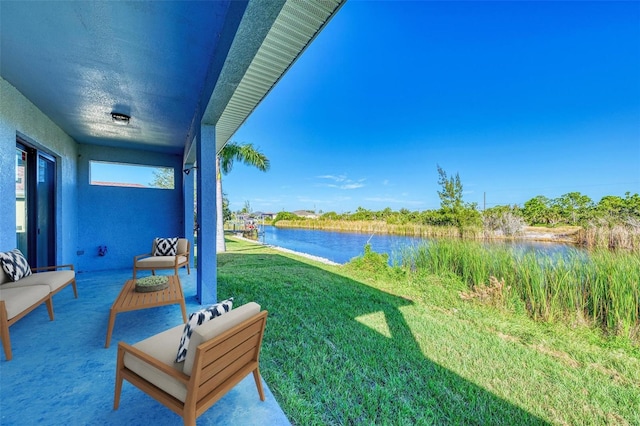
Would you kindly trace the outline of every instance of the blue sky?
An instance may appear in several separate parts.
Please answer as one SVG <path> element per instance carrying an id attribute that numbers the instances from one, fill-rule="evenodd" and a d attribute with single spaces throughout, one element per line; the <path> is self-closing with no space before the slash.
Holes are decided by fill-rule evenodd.
<path id="1" fill-rule="evenodd" d="M 640 193 L 640 2 L 493 2 L 363 1 L 349 0 L 232 138 L 237 143 L 252 143 L 269 157 L 272 169 L 265 173 L 238 163 L 223 179 L 223 188 L 235 212 L 248 201 L 254 211 L 308 210 L 353 212 L 360 206 L 371 210 L 394 209 L 422 210 L 439 208 L 437 164 L 450 175 L 459 173 L 464 189 L 464 202 L 476 202 L 482 209 L 486 195 L 486 206 L 520 204 L 540 194 L 552 199 L 576 190 L 598 202 L 602 196 Z"/>

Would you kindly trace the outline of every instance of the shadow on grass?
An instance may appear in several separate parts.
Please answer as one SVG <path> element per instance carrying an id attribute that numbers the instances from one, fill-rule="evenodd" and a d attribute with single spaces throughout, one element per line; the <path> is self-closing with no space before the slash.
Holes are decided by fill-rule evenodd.
<path id="1" fill-rule="evenodd" d="M 546 424 L 543 420 L 506 401 L 432 361 L 422 351 L 400 309 L 413 305 L 412 301 L 373 288 L 362 283 L 307 263 L 277 254 L 267 254 L 247 249 L 245 253 L 226 253 L 218 255 L 218 299 L 234 296 L 237 305 L 256 300 L 269 314 L 261 358 L 261 372 L 293 424 Z"/>

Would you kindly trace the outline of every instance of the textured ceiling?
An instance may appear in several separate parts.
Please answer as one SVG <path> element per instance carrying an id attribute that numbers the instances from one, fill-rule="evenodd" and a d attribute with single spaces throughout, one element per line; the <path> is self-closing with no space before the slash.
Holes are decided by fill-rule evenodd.
<path id="1" fill-rule="evenodd" d="M 218 45 L 223 30 L 235 33 L 240 20 L 225 22 L 231 3 L 218 0 L 214 2 L 94 2 L 82 1 L 52 2 L 48 1 L 36 2 L 0 1 L 0 74 L 73 138 L 78 142 L 120 146 L 140 145 L 155 149 L 181 153 L 199 103 L 208 101 L 201 98 L 213 54 L 226 57 L 231 38 L 226 47 Z M 132 116 L 129 125 L 125 126 L 111 122 L 112 110 Z M 245 3 L 233 2 L 234 7 L 245 7 Z"/>
<path id="2" fill-rule="evenodd" d="M 325 0 L 309 1 L 287 0 L 145 1 L 90 2 L 86 1 L 14 1 L 0 0 L 0 75 L 18 90 L 67 133 L 79 143 L 138 148 L 183 154 L 185 162 L 193 160 L 192 142 L 200 124 L 216 125 L 217 150 L 222 147 L 337 11 L 345 0 Z M 131 115 L 129 125 L 113 123 L 111 112 Z"/>

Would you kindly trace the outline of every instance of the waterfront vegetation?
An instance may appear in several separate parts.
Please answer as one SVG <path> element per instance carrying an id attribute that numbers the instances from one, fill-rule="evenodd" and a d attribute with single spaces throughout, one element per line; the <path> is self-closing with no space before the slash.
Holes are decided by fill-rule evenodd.
<path id="1" fill-rule="evenodd" d="M 552 200 L 542 196 L 538 196 L 526 202 L 523 208 L 516 206 L 496 206 L 480 212 L 475 204 L 462 204 L 461 195 L 449 197 L 456 198 L 455 202 L 444 202 L 439 210 L 411 211 L 404 209 L 395 212 L 389 208 L 379 211 L 372 211 L 360 207 L 353 213 L 342 213 L 328 212 L 317 216 L 312 212 L 302 216 L 287 212 L 279 212 L 271 223 L 281 227 L 317 229 L 347 232 L 376 233 L 431 238 L 496 239 L 515 239 L 522 238 L 570 242 L 589 248 L 607 248 L 640 251 L 640 195 L 627 193 L 625 197 L 605 196 L 596 204 L 580 193 L 574 192 Z"/>
<path id="2" fill-rule="evenodd" d="M 390 223 L 380 220 L 359 220 L 329 219 L 325 218 L 313 219 L 301 217 L 286 220 L 282 219 L 273 223 L 277 226 L 285 228 L 293 228 L 362 233 L 367 234 L 383 234 L 430 238 L 454 238 L 462 236 L 464 238 L 475 239 L 482 238 L 483 235 L 482 228 L 478 226 L 470 226 L 463 229 L 462 231 L 458 228 L 451 226 L 443 226 L 427 225 L 415 223 Z"/>
<path id="3" fill-rule="evenodd" d="M 640 351 L 637 338 L 638 261 L 634 256 L 592 253 L 589 260 L 569 258 L 548 266 L 523 255 L 519 263 L 507 252 L 481 250 L 478 243 L 457 241 L 411 249 L 398 255 L 405 265 L 388 266 L 386 255 L 370 251 L 342 266 L 328 265 L 259 245 L 231 239 L 227 241 L 228 252 L 218 255 L 218 297 L 234 297 L 238 305 L 254 300 L 269 312 L 261 359 L 261 372 L 292 424 L 640 424 Z M 566 299 L 571 309 L 561 308 L 560 299 Z M 583 270 L 573 263 L 587 263 Z"/>
<path id="4" fill-rule="evenodd" d="M 459 238 L 475 240 L 492 239 L 499 239 L 495 233 L 487 232 L 480 226 L 469 226 L 462 229 L 453 226 L 435 225 L 428 225 L 416 223 L 389 223 L 379 220 L 335 220 L 323 218 L 316 219 L 304 218 L 295 218 L 297 219 L 281 220 L 277 221 L 277 226 L 284 228 L 291 228 L 321 230 L 343 232 L 362 233 L 371 235 L 378 234 L 396 235 L 427 238 Z M 564 226 L 555 228 L 533 227 L 527 227 L 523 228 L 523 234 L 527 232 L 539 235 L 541 239 L 546 238 L 561 242 L 575 242 L 581 227 L 574 227 Z"/>
<path id="5" fill-rule="evenodd" d="M 403 247 L 395 263 L 404 271 L 411 274 L 456 275 L 468 288 L 467 297 L 474 296 L 514 311 L 524 310 L 536 320 L 572 323 L 584 323 L 598 327 L 607 333 L 624 335 L 635 341 L 640 341 L 640 257 L 637 253 L 615 252 L 607 250 L 558 252 L 554 255 L 537 253 L 533 251 L 520 253 L 512 247 L 459 240 L 436 240 L 418 245 Z"/>
<path id="6" fill-rule="evenodd" d="M 377 233 L 432 238 L 496 239 L 514 239 L 526 237 L 537 239 L 571 242 L 590 248 L 609 248 L 640 251 L 640 195 L 627 192 L 624 197 L 604 195 L 598 203 L 594 203 L 589 197 L 578 192 L 571 192 L 554 199 L 539 195 L 524 203 L 522 208 L 517 205 L 496 206 L 479 211 L 476 204 L 463 202 L 463 188 L 458 174 L 450 178 L 438 165 L 441 206 L 439 210 L 411 211 L 403 208 L 396 212 L 388 208 L 378 211 L 373 211 L 360 207 L 354 212 L 341 213 L 327 212 L 316 215 L 314 211 L 301 215 L 283 211 L 278 213 L 271 223 L 275 226 L 352 232 Z"/>

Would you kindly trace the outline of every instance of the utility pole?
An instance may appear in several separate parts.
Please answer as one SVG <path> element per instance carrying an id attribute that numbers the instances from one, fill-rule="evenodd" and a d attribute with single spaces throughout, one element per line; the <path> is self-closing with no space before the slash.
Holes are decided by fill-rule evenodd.
<path id="1" fill-rule="evenodd" d="M 486 192 L 487 191 L 483 192 L 483 213 L 486 209 Z"/>

